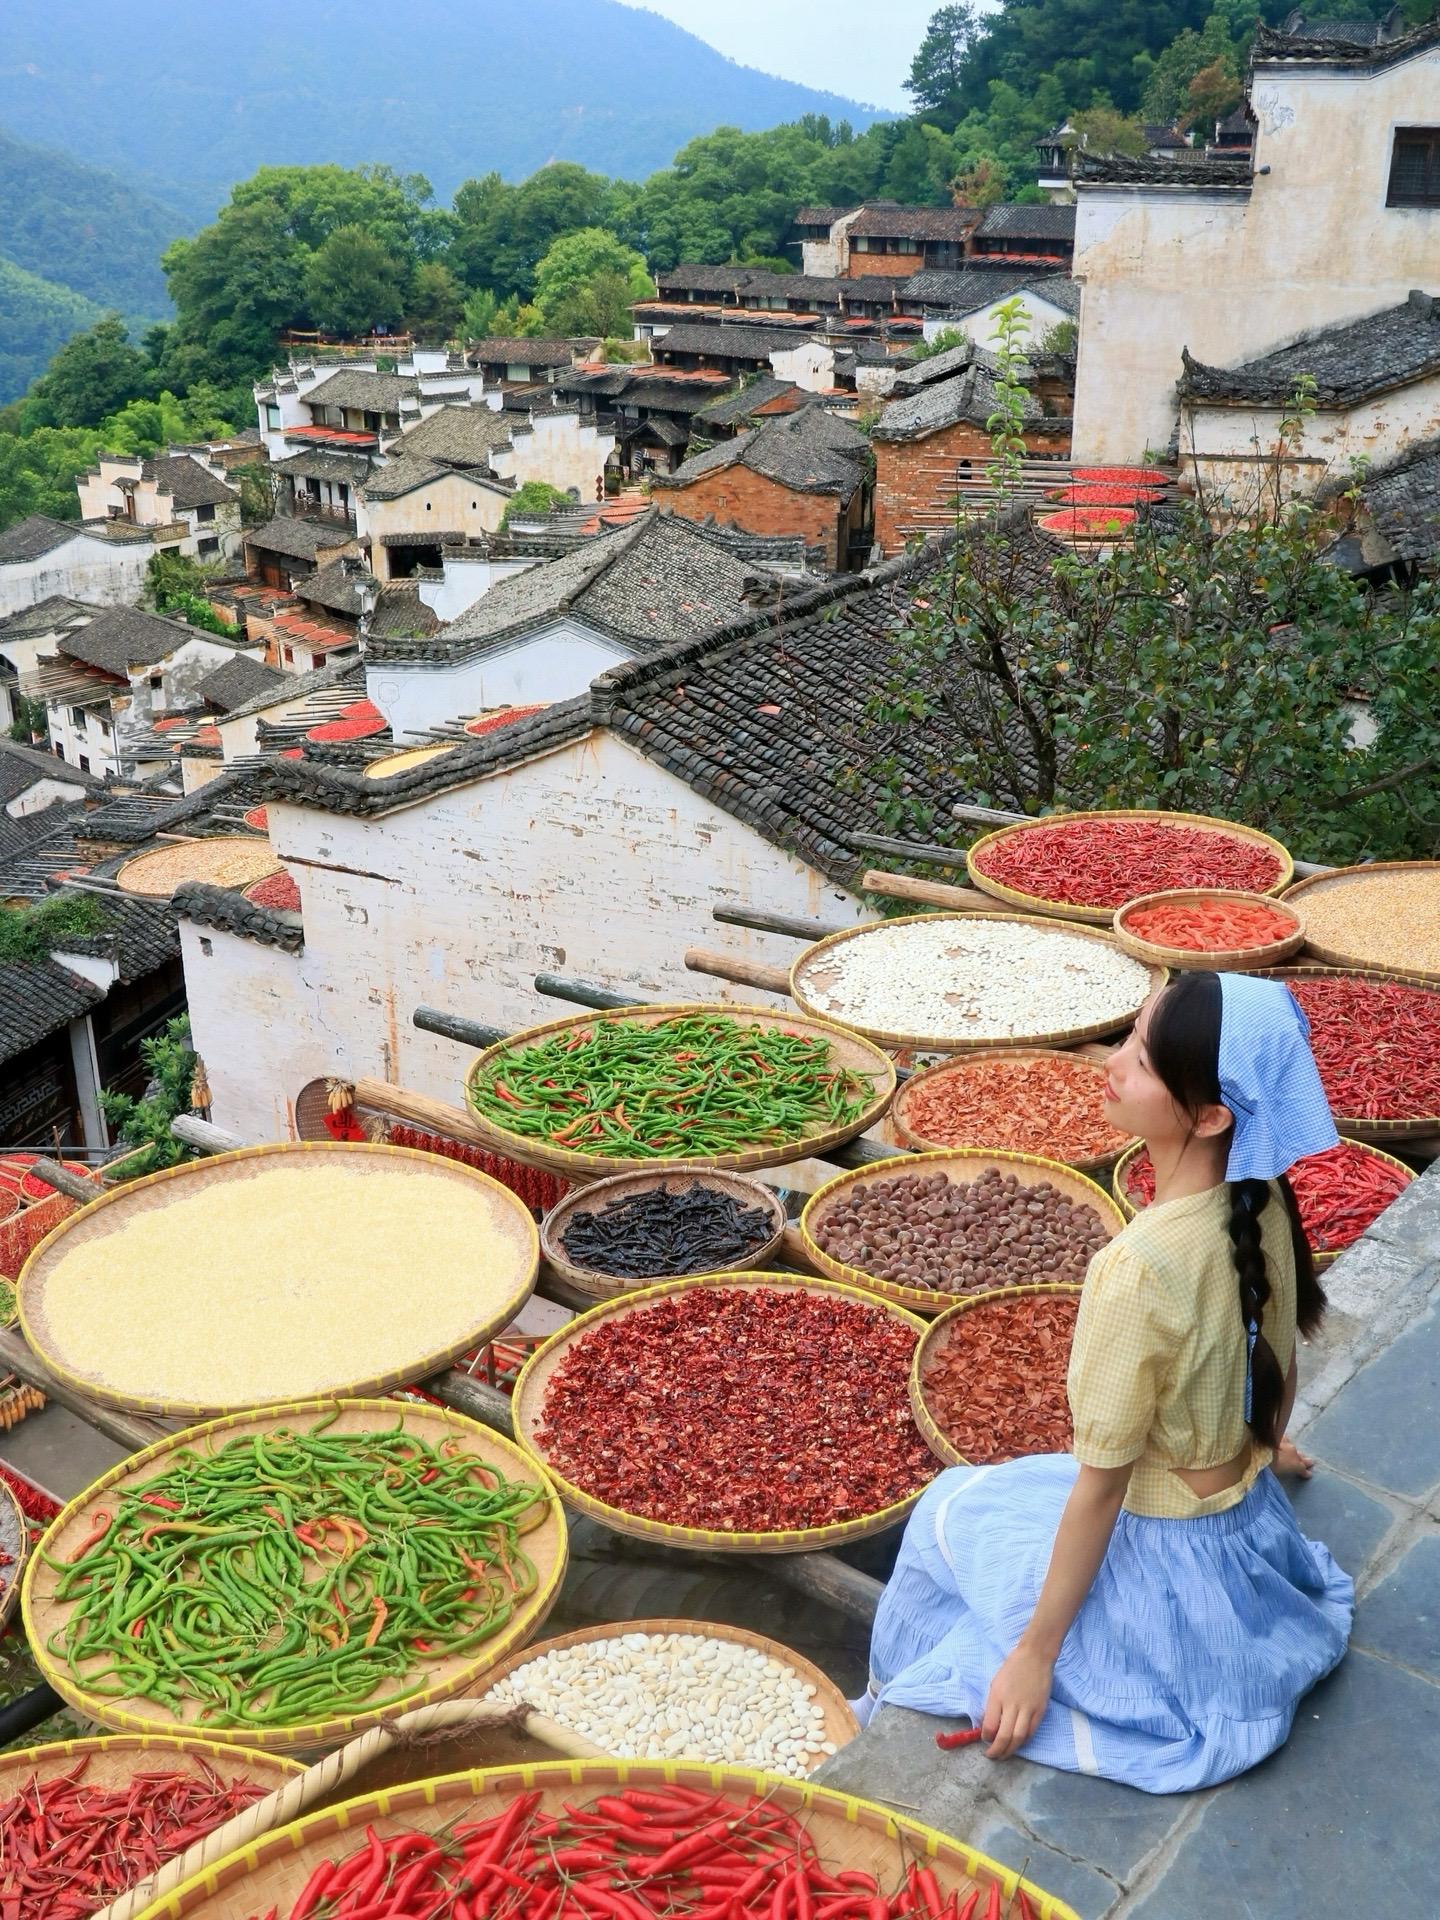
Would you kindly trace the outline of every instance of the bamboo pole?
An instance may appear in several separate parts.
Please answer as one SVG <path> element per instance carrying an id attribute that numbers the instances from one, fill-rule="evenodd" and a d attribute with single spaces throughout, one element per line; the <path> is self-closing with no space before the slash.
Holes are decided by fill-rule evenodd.
<path id="1" fill-rule="evenodd" d="M 97 1403 L 55 1376 L 35 1353 L 17 1330 L 0 1330 L 0 1367 L 13 1372 L 50 1399 L 65 1407 L 118 1446 L 130 1452 L 139 1451 L 168 1436 L 168 1429 Z"/>
<path id="2" fill-rule="evenodd" d="M 891 898 L 958 911 L 1015 912 L 1013 907 L 974 888 L 948 884 L 882 870 L 868 870 L 861 881 L 864 890 Z"/>
<path id="3" fill-rule="evenodd" d="M 712 909 L 712 917 L 716 923 L 813 942 L 848 929 L 843 925 L 789 914 L 773 913 L 747 907 L 717 906 Z"/>
<path id="4" fill-rule="evenodd" d="M 786 997 L 790 994 L 789 974 L 785 968 L 746 959 L 739 956 L 691 947 L 684 955 L 684 966 L 690 971 Z"/>

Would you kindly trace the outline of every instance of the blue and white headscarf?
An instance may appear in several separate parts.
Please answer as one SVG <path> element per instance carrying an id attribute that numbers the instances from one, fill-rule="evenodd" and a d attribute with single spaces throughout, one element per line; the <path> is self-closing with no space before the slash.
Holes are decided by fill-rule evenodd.
<path id="1" fill-rule="evenodd" d="M 1237 973 L 1221 973 L 1222 1013 L 1219 1052 L 1219 1077 L 1222 1099 L 1235 1118 L 1225 1175 L 1228 1181 L 1277 1178 L 1303 1159 L 1338 1145 L 1339 1139 L 1309 1043 L 1310 1022 L 1286 985 Z"/>

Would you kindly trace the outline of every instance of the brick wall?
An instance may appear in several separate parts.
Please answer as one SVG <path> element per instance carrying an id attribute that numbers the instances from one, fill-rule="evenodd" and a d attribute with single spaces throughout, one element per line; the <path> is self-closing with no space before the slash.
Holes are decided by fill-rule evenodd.
<path id="1" fill-rule="evenodd" d="M 934 530 L 954 519 L 948 503 L 954 494 L 955 468 L 968 460 L 977 479 L 992 456 L 990 438 L 983 428 L 967 423 L 958 423 L 920 440 L 894 441 L 875 440 L 875 538 L 887 556 L 901 551 L 921 518 Z M 1070 451 L 1069 421 L 1059 430 L 1031 436 L 1026 451 L 1068 460 Z"/>
<path id="2" fill-rule="evenodd" d="M 878 275 L 889 276 L 909 276 L 922 270 L 926 262 L 922 252 L 906 253 L 861 252 L 851 248 L 845 277 L 855 278 Z"/>
<path id="3" fill-rule="evenodd" d="M 657 489 L 653 500 L 662 511 L 672 511 L 698 523 L 712 516 L 719 525 L 738 527 L 750 533 L 802 535 L 810 546 L 824 545 L 829 566 L 840 568 L 846 564 L 839 503 L 834 495 L 796 492 L 744 467 L 734 466 L 720 472 L 704 475 L 680 489 Z"/>

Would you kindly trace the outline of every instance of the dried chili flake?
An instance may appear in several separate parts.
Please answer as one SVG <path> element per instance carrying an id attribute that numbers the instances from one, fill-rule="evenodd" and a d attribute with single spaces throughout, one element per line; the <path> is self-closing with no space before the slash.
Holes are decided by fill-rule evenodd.
<path id="1" fill-rule="evenodd" d="M 904 1097 L 903 1122 L 912 1134 L 940 1148 L 970 1147 L 1024 1152 L 1067 1162 L 1107 1159 L 1123 1151 L 1127 1136 L 1107 1122 L 1104 1113 L 1105 1069 L 1092 1060 L 1057 1053 L 1025 1057 L 961 1060 L 915 1084 Z"/>
<path id="2" fill-rule="evenodd" d="M 1216 829 L 1160 820 L 1116 818 L 1057 820 L 1004 832 L 970 862 L 981 875 L 1035 898 L 1094 908 L 1114 908 L 1143 894 L 1193 887 L 1264 893 L 1281 879 L 1282 863 L 1272 848 Z"/>
<path id="3" fill-rule="evenodd" d="M 703 1286 L 598 1324 L 577 1340 L 549 1380 L 538 1438 L 549 1462 L 587 1493 L 622 1511 L 665 1523 L 724 1532 L 796 1531 L 856 1519 L 911 1497 L 933 1476 L 936 1465 L 912 1419 L 907 1387 L 915 1334 L 890 1312 L 826 1292 L 787 1288 Z"/>
<path id="4" fill-rule="evenodd" d="M 282 871 L 259 880 L 246 889 L 244 897 L 252 903 L 277 911 L 300 912 L 302 903 L 298 886 L 290 873 Z"/>
<path id="5" fill-rule="evenodd" d="M 1079 1304 L 1077 1295 L 1037 1294 L 1030 1298 L 997 1300 L 975 1306 L 958 1317 L 945 1344 L 924 1369 L 921 1389 L 927 1409 L 944 1435 L 967 1461 L 986 1464 L 1034 1454 L 1068 1451 L 1074 1438 L 1065 1384 Z"/>

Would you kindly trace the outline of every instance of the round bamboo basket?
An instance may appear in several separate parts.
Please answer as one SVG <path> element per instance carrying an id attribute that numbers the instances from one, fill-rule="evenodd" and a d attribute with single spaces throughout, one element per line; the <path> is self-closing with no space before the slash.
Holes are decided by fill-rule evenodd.
<path id="1" fill-rule="evenodd" d="M 274 1906 L 287 1915 L 309 1875 L 322 1860 L 339 1858 L 361 1845 L 367 1825 L 383 1840 L 409 1830 L 435 1832 L 458 1818 L 481 1820 L 498 1813 L 519 1793 L 539 1789 L 546 1812 L 623 1787 L 642 1788 L 678 1783 L 711 1792 L 730 1791 L 740 1801 L 755 1793 L 803 1818 L 818 1853 L 831 1873 L 851 1868 L 873 1873 L 889 1889 L 915 1859 L 934 1869 L 944 1899 L 955 1893 L 962 1904 L 971 1890 L 999 1883 L 1003 1901 L 1012 1901 L 1022 1884 L 1039 1920 L 1079 1920 L 1073 1909 L 966 1845 L 887 1808 L 808 1784 L 743 1769 L 682 1762 L 595 1762 L 573 1761 L 463 1773 L 354 1799 L 274 1832 L 197 1875 L 147 1910 L 142 1920 L 245 1920 Z"/>
<path id="2" fill-rule="evenodd" d="M 957 1150 L 920 1132 L 910 1116 L 920 1091 L 927 1086 L 950 1077 L 961 1078 L 976 1064 L 993 1060 L 1026 1061 L 1048 1061 L 1058 1059 L 1085 1066 L 1093 1072 L 1098 1090 L 1103 1087 L 1107 1070 L 1098 1062 L 1084 1060 L 1082 1056 L 1059 1049 L 985 1049 L 963 1055 L 916 1072 L 898 1088 L 889 1119 L 901 1144 L 917 1152 Z M 1121 1135 L 1121 1144 L 1115 1151 L 1096 1156 L 1069 1157 L 1053 1152 L 1039 1156 L 1087 1174 L 1108 1168 L 1133 1141 Z M 981 1151 L 1016 1151 L 1008 1148 L 980 1146 Z"/>
<path id="3" fill-rule="evenodd" d="M 20 1595 L 22 1580 L 30 1554 L 30 1537 L 26 1518 L 12 1489 L 5 1481 L 0 1480 L 0 1551 L 10 1555 L 10 1563 L 0 1568 L 0 1630 L 11 1619 Z"/>
<path id="4" fill-rule="evenodd" d="M 1141 1140 L 1116 1162 L 1112 1178 L 1113 1196 L 1128 1221 L 1142 1211 L 1129 1196 L 1127 1184 L 1130 1172 L 1145 1147 Z M 1414 1169 L 1369 1143 L 1348 1138 L 1343 1142 L 1405 1173 L 1408 1179 L 1414 1179 Z M 1318 1250 L 1311 1248 L 1316 1272 L 1323 1271 L 1333 1264 L 1347 1248 Z"/>
<path id="5" fill-rule="evenodd" d="M 1111 932 L 1077 925 L 1046 924 L 1033 918 L 999 911 L 946 914 L 930 913 L 902 916 L 868 924 L 828 936 L 804 950 L 793 964 L 790 977 L 791 992 L 798 1005 L 815 1018 L 835 1022 L 851 1032 L 888 1047 L 945 1052 L 1060 1048 L 1111 1034 L 1130 1026 L 1148 996 L 1166 983 L 1166 970 L 1151 966 L 1145 991 L 1137 993 L 1133 1008 L 1117 1016 L 1067 1029 L 1041 1030 L 1014 1035 L 980 1033 L 964 1038 L 895 1031 L 859 1023 L 850 1018 L 820 1009 L 813 997 L 830 956 L 841 945 L 910 924 L 948 922 L 961 929 L 983 921 L 1024 926 L 1027 930 L 1061 940 L 1090 939 L 1117 950 Z"/>
<path id="6" fill-rule="evenodd" d="M 421 1152 L 374 1143 L 274 1143 L 223 1154 L 142 1177 L 85 1206 L 53 1229 L 26 1260 L 19 1278 L 20 1319 L 26 1338 L 57 1376 L 88 1396 L 106 1403 L 171 1415 L 198 1417 L 240 1411 L 271 1398 L 303 1399 L 312 1395 L 357 1395 L 382 1392 L 434 1374 L 459 1355 L 480 1346 L 513 1319 L 533 1290 L 539 1259 L 538 1235 L 528 1209 L 508 1189 L 476 1169 Z M 437 1351 L 397 1352 L 385 1371 L 356 1379 L 328 1377 L 317 1360 L 316 1377 L 268 1396 L 253 1391 L 228 1403 L 219 1393 L 195 1401 L 156 1397 L 145 1378 L 108 1377 L 74 1363 L 51 1331 L 46 1312 L 46 1290 L 62 1256 L 177 1196 L 203 1193 L 224 1181 L 246 1178 L 269 1163 L 287 1164 L 297 1155 L 305 1167 L 361 1167 L 373 1163 L 448 1182 L 469 1194 L 478 1182 L 491 1199 L 494 1239 L 508 1267 L 489 1290 L 494 1305 Z M 423 1214 L 416 1218 L 413 1254 L 394 1276 L 396 1286 L 409 1287 L 425 1266 Z M 232 1276 L 217 1279 L 214 1334 L 233 1343 L 241 1335 L 233 1311 L 227 1319 L 223 1288 Z M 343 1309 L 348 1277 L 338 1268 L 333 1276 L 338 1305 Z M 102 1250 L 93 1280 L 97 1289 L 108 1284 Z M 426 1200 L 433 1198 L 434 1186 L 424 1187 Z"/>
<path id="7" fill-rule="evenodd" d="M 784 1204 L 772 1189 L 740 1175 L 697 1165 L 610 1177 L 572 1191 L 553 1208 L 541 1224 L 541 1251 L 552 1267 L 574 1286 L 596 1299 L 611 1298 L 676 1276 L 615 1276 L 580 1266 L 566 1255 L 563 1244 L 564 1232 L 579 1214 L 598 1212 L 609 1204 L 657 1189 L 673 1193 L 695 1185 L 726 1194 L 744 1205 L 764 1208 L 770 1217 L 770 1236 L 735 1260 L 704 1270 L 710 1272 L 752 1270 L 764 1266 L 779 1246 L 787 1224 Z"/>
<path id="8" fill-rule="evenodd" d="M 952 1443 L 931 1413 L 924 1393 L 923 1378 L 929 1366 L 946 1348 L 964 1317 L 998 1300 L 1028 1298 L 1042 1294 L 1079 1297 L 1084 1288 L 1068 1283 L 1046 1283 L 1035 1286 L 1001 1288 L 963 1299 L 932 1323 L 917 1348 L 910 1378 L 911 1406 L 916 1423 L 934 1453 L 947 1466 L 972 1464 Z"/>
<path id="9" fill-rule="evenodd" d="M 1332 1111 L 1337 1129 L 1345 1136 L 1366 1143 L 1440 1136 L 1440 1114 L 1420 1115 L 1380 1119 L 1336 1111 L 1332 1102 Z M 1364 981 L 1379 985 L 1399 985 L 1414 991 L 1440 995 L 1440 985 L 1381 970 L 1301 964 L 1285 968 L 1259 970 L 1259 977 L 1275 979 L 1287 984 L 1304 980 L 1345 979 Z"/>
<path id="10" fill-rule="evenodd" d="M 590 1309 L 552 1335 L 524 1366 L 512 1395 L 515 1436 L 542 1462 L 567 1504 L 621 1533 L 706 1552 L 783 1553 L 832 1547 L 879 1533 L 902 1520 L 923 1493 L 923 1485 L 899 1503 L 852 1520 L 798 1530 L 742 1532 L 711 1530 L 662 1522 L 610 1506 L 567 1478 L 548 1460 L 537 1434 L 543 1423 L 543 1403 L 550 1379 L 573 1345 L 603 1321 L 631 1314 L 685 1289 L 699 1286 L 821 1290 L 889 1311 L 918 1337 L 924 1323 L 862 1289 L 785 1273 L 744 1273 L 711 1277 L 695 1276 L 656 1285 Z M 757 1394 L 764 1391 L 764 1381 L 755 1382 Z"/>
<path id="11" fill-rule="evenodd" d="M 685 1162 L 688 1156 L 679 1152 L 671 1159 L 586 1154 L 514 1133 L 475 1111 L 472 1092 L 477 1076 L 518 1050 L 544 1042 L 555 1035 L 582 1030 L 602 1023 L 625 1022 L 649 1026 L 692 1014 L 721 1015 L 760 1031 L 776 1031 L 829 1042 L 833 1065 L 870 1079 L 875 1092 L 860 1114 L 842 1127 L 817 1129 L 787 1143 L 773 1144 L 707 1158 L 706 1165 L 720 1170 L 747 1171 L 785 1164 L 827 1151 L 870 1129 L 887 1111 L 897 1081 L 893 1064 L 880 1050 L 834 1023 L 752 1007 L 710 1002 L 669 1004 L 586 1012 L 530 1028 L 485 1050 L 473 1061 L 465 1079 L 466 1106 L 475 1125 L 494 1151 L 582 1182 L 606 1175 L 647 1171 Z"/>
<path id="12" fill-rule="evenodd" d="M 194 1733 L 268 1752 L 297 1752 L 330 1746 L 383 1720 L 465 1692 L 543 1623 L 558 1596 L 567 1558 L 565 1521 L 550 1479 L 534 1458 L 500 1435 L 444 1409 L 407 1401 L 310 1400 L 214 1421 L 173 1435 L 120 1463 L 64 1508 L 47 1530 L 27 1571 L 21 1592 L 25 1631 L 42 1675 L 66 1701 L 101 1724 L 130 1732 L 184 1736 Z M 501 1631 L 470 1653 L 447 1656 L 416 1655 L 413 1684 L 377 1705 L 313 1722 L 270 1728 L 225 1728 L 202 1718 L 203 1704 L 191 1699 L 177 1713 L 148 1699 L 103 1697 L 91 1693 L 51 1642 L 62 1638 L 74 1604 L 55 1599 L 59 1577 L 50 1561 L 62 1561 L 91 1530 L 97 1510 L 111 1511 L 123 1495 L 163 1475 L 178 1454 L 191 1449 L 211 1451 L 240 1436 L 272 1433 L 310 1415 L 318 1420 L 336 1412 L 331 1433 L 387 1431 L 401 1421 L 408 1432 L 423 1433 L 433 1442 L 454 1437 L 464 1451 L 494 1465 L 508 1477 L 538 1482 L 549 1496 L 525 1534 L 525 1551 L 537 1571 L 535 1590 L 516 1602 L 511 1618 Z"/>
<path id="13" fill-rule="evenodd" d="M 126 861 L 115 874 L 116 885 L 124 892 L 158 898 L 169 898 L 179 886 L 193 880 L 228 887 L 244 886 L 282 869 L 267 841 L 257 841 L 253 835 L 212 837 L 168 844 L 148 850 Z"/>
<path id="14" fill-rule="evenodd" d="M 805 1252 L 819 1270 L 853 1288 L 893 1301 L 925 1316 L 935 1316 L 977 1295 L 949 1294 L 905 1286 L 842 1263 L 819 1245 L 814 1232 L 829 1210 L 855 1186 L 915 1174 L 943 1173 L 953 1184 L 968 1183 L 988 1171 L 1015 1175 L 1024 1187 L 1048 1183 L 1072 1200 L 1091 1207 L 1112 1239 L 1125 1223 L 1124 1216 L 1101 1186 L 1063 1164 L 1031 1155 L 975 1149 L 955 1149 L 919 1154 L 842 1174 L 812 1195 L 801 1214 L 800 1229 Z"/>
<path id="15" fill-rule="evenodd" d="M 1401 874 L 1430 875 L 1434 885 L 1437 908 L 1440 908 L 1440 862 L 1381 862 L 1370 865 L 1340 869 L 1300 881 L 1287 890 L 1283 900 L 1305 920 L 1306 907 L 1319 896 L 1352 889 L 1363 895 L 1367 881 L 1377 876 Z M 1359 948 L 1349 950 L 1332 936 L 1327 940 L 1316 939 L 1305 931 L 1305 955 L 1330 966 L 1361 970 L 1381 968 L 1388 973 L 1412 983 L 1440 984 L 1440 971 L 1405 965 L 1404 930 L 1377 918 L 1376 925 L 1400 951 L 1394 963 L 1388 957 L 1381 960 Z"/>
<path id="16" fill-rule="evenodd" d="M 1253 971 L 1279 965 L 1296 955 L 1306 940 L 1299 913 L 1289 906 L 1289 902 L 1250 892 L 1230 892 L 1212 888 L 1170 890 L 1136 897 L 1114 911 L 1113 929 L 1118 945 L 1137 959 L 1176 970 Z M 1242 949 L 1208 950 L 1175 948 L 1151 941 L 1127 930 L 1126 917 L 1141 909 L 1162 905 L 1177 906 L 1220 900 L 1256 904 L 1287 915 L 1294 922 L 1291 934 L 1263 945 Z"/>
<path id="17" fill-rule="evenodd" d="M 659 1636 L 673 1634 L 693 1635 L 757 1650 L 790 1668 L 801 1680 L 813 1686 L 825 1716 L 821 1738 L 841 1748 L 858 1735 L 860 1726 L 842 1691 L 816 1665 L 769 1636 L 724 1624 L 669 1618 L 624 1621 L 594 1626 L 532 1644 L 512 1654 L 487 1676 L 483 1698 L 488 1698 L 495 1687 L 536 1658 L 550 1653 L 632 1634 Z M 818 1768 L 828 1756 L 817 1754 L 812 1765 Z"/>
<path id="18" fill-rule="evenodd" d="M 982 837 L 967 853 L 967 868 L 971 884 L 994 897 L 1029 910 L 1094 925 L 1110 925 L 1115 908 L 1084 906 L 1054 901 L 1018 890 L 985 875 L 978 864 L 985 851 L 1002 841 L 1034 829 L 1095 820 L 1126 821 L 1153 821 L 1202 828 L 1269 849 L 1281 864 L 1272 887 L 1263 890 L 1266 897 L 1281 894 L 1294 878 L 1293 860 L 1284 846 L 1271 836 L 1250 827 L 1212 817 L 1157 809 L 1112 809 L 1053 813 L 1003 827 Z"/>
<path id="19" fill-rule="evenodd" d="M 0 1754 L 0 1802 L 11 1799 L 33 1775 L 43 1781 L 69 1771 L 83 1758 L 87 1763 L 81 1779 L 86 1785 L 108 1789 L 124 1789 L 136 1775 L 160 1771 L 188 1773 L 202 1779 L 207 1766 L 226 1783 L 243 1782 L 258 1785 L 270 1793 L 304 1770 L 300 1762 L 239 1746 L 204 1739 L 149 1735 L 119 1735 L 52 1743 L 10 1750 Z"/>

